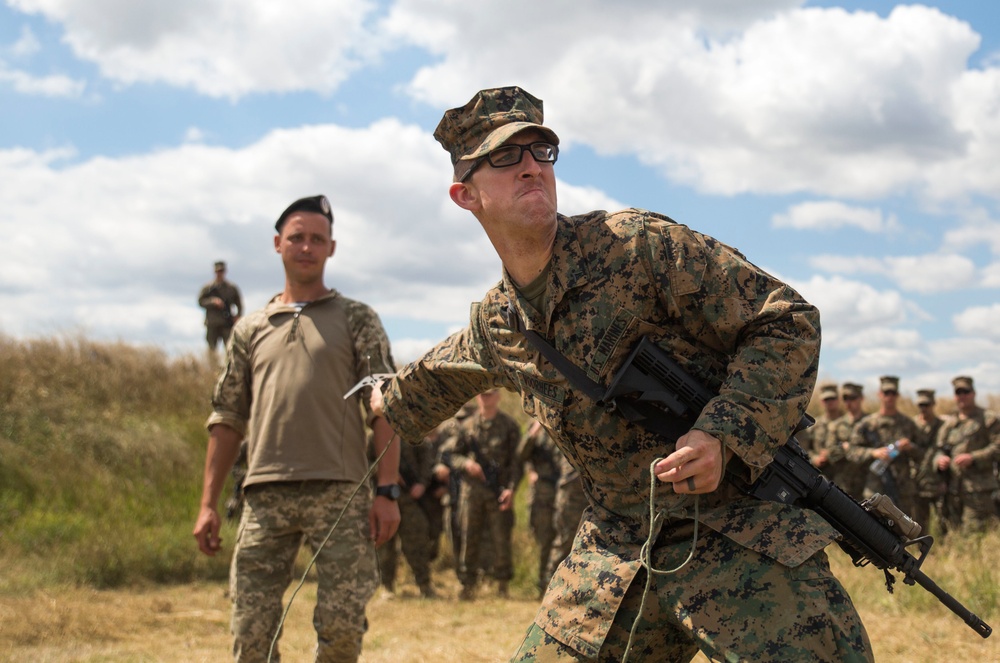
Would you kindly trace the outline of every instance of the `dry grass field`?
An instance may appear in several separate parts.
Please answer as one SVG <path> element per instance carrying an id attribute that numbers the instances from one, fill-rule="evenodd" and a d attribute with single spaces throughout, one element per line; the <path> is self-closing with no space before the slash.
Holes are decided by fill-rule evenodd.
<path id="1" fill-rule="evenodd" d="M 25 596 L 0 596 L 0 660 L 12 663 L 211 663 L 229 660 L 229 605 L 224 584 L 210 583 L 109 591 L 75 588 L 40 591 Z M 536 611 L 537 601 L 527 596 L 498 600 L 485 587 L 481 599 L 472 604 L 455 601 L 459 587 L 450 572 L 442 571 L 434 579 L 444 598 L 434 601 L 419 599 L 415 585 L 404 583 L 395 597 L 380 590 L 369 607 L 370 630 L 365 640 L 364 663 L 484 663 L 508 660 Z M 943 661 L 1000 661 L 1000 637 L 983 640 L 944 607 L 929 603 L 926 609 L 908 610 L 900 605 L 905 597 L 923 590 L 900 586 L 893 598 L 882 587 L 880 573 L 872 569 L 853 569 L 839 562 L 839 574 L 856 598 L 874 645 L 877 661 L 892 663 L 939 663 Z M 311 661 L 314 638 L 310 618 L 315 595 L 315 586 L 308 582 L 294 599 L 281 643 L 283 660 L 289 663 Z"/>

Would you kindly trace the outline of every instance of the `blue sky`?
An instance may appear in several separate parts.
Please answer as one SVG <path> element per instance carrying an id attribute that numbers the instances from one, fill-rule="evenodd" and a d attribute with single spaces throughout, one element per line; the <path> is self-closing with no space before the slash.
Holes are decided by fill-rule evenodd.
<path id="1" fill-rule="evenodd" d="M 273 220 L 293 198 L 325 192 L 334 205 L 338 251 L 327 271 L 328 284 L 375 307 L 389 332 L 397 359 L 411 360 L 466 321 L 468 308 L 499 276 L 499 263 L 475 220 L 449 201 L 450 161 L 431 135 L 444 109 L 463 104 L 480 88 L 517 83 L 545 101 L 546 121 L 563 140 L 557 171 L 563 213 L 634 206 L 652 209 L 734 245 L 760 266 L 790 282 L 821 309 L 824 332 L 821 378 L 860 381 L 874 391 L 879 374 L 899 374 L 905 395 L 925 386 L 947 393 L 951 376 L 972 374 L 981 393 L 1000 393 L 1000 28 L 991 3 L 967 1 L 929 3 L 678 0 L 506 2 L 284 0 L 181 0 L 153 5 L 122 0 L 6 0 L 0 7 L 0 223 L 6 241 L 0 268 L 0 334 L 21 339 L 75 335 L 159 346 L 172 355 L 203 352 L 202 314 L 194 299 L 216 259 L 225 259 L 250 308 L 260 307 L 284 282 L 271 240 Z"/>

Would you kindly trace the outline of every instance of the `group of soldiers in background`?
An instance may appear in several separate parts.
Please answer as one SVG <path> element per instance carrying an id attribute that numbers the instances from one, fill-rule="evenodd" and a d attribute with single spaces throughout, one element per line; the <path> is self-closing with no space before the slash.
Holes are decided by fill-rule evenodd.
<path id="1" fill-rule="evenodd" d="M 513 573 L 513 495 L 525 475 L 531 488 L 529 525 L 537 546 L 538 587 L 540 596 L 556 568 L 569 552 L 587 502 L 580 477 L 544 429 L 535 421 L 523 436 L 516 421 L 500 409 L 498 389 L 480 395 L 435 429 L 418 445 L 402 444 L 400 464 L 400 526 L 396 536 L 378 551 L 382 583 L 389 592 L 395 591 L 400 552 L 407 562 L 422 597 L 437 598 L 432 581 L 432 564 L 439 556 L 442 537 L 451 541 L 450 554 L 462 588 L 459 599 L 474 600 L 479 583 L 491 576 L 500 596 L 506 596 Z M 976 405 L 973 378 L 961 375 L 953 380 L 956 413 L 938 416 L 934 389 L 917 390 L 918 413 L 911 418 L 899 410 L 899 379 L 893 375 L 880 377 L 879 410 L 865 414 L 862 385 L 823 383 L 818 390 L 823 409 L 813 425 L 796 436 L 812 463 L 846 492 L 860 501 L 883 493 L 928 532 L 933 511 L 940 535 L 962 528 L 982 530 L 1000 523 L 1000 415 Z M 230 518 L 239 518 L 240 462 L 234 469 L 236 489 L 226 508 Z"/>
<path id="2" fill-rule="evenodd" d="M 567 462 L 546 431 L 535 422 L 523 436 L 517 422 L 499 408 L 500 390 L 494 390 L 481 394 L 427 436 L 421 445 L 402 445 L 400 467 L 400 527 L 395 539 L 378 550 L 383 584 L 388 591 L 394 591 L 399 550 L 407 562 L 423 597 L 433 598 L 437 595 L 431 583 L 431 563 L 438 557 L 442 533 L 448 534 L 454 566 L 462 588 L 458 598 L 472 601 L 482 580 L 488 576 L 495 582 L 498 596 L 507 597 L 514 570 L 512 536 L 514 523 L 513 496 L 522 478 L 527 476 L 530 486 L 530 526 L 538 547 L 538 587 L 541 595 L 557 565 L 569 554 L 586 502 L 579 475 Z"/>
<path id="3" fill-rule="evenodd" d="M 846 492 L 857 499 L 868 499 L 877 493 L 886 495 L 928 533 L 932 511 L 941 536 L 958 529 L 983 530 L 1000 523 L 1000 415 L 976 405 L 973 378 L 961 375 L 952 380 L 956 410 L 954 414 L 938 417 L 934 389 L 919 389 L 916 401 L 919 411 L 913 418 L 899 411 L 899 378 L 884 375 L 880 380 L 879 409 L 869 414 L 863 413 L 863 387 L 854 383 L 843 383 L 839 392 L 836 384 L 821 384 L 819 395 L 824 410 L 813 426 L 795 436 L 809 455 L 811 462 Z"/>

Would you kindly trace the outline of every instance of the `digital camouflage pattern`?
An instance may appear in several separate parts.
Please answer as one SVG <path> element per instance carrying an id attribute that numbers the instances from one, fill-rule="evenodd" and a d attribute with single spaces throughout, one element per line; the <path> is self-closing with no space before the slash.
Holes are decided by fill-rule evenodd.
<path id="1" fill-rule="evenodd" d="M 306 481 L 272 483 L 248 486 L 230 573 L 230 594 L 233 604 L 232 626 L 235 659 L 239 663 L 265 663 L 283 612 L 282 598 L 293 578 L 294 564 L 303 539 L 313 552 L 321 548 L 316 563 L 318 576 L 317 599 L 313 620 L 317 635 L 316 663 L 345 663 L 358 661 L 367 624 L 365 607 L 375 590 L 377 582 L 374 546 L 368 535 L 368 516 L 372 499 L 369 491 L 360 491 L 350 503 L 333 537 L 323 544 L 356 486 L 346 482 Z M 274 656 L 271 661 L 280 661 L 280 656 Z"/>
<path id="2" fill-rule="evenodd" d="M 559 144 L 558 136 L 550 129 L 543 126 L 543 102 L 520 88 L 515 86 L 480 91 L 465 106 L 446 111 L 434 134 L 435 138 L 448 148 L 455 171 L 455 181 L 459 180 L 474 164 L 475 160 L 502 145 L 511 137 L 522 130 L 531 129 L 541 131 L 547 140 L 555 145 Z"/>
<path id="3" fill-rule="evenodd" d="M 996 413 L 977 407 L 971 417 L 960 419 L 956 417 L 946 422 L 941 428 L 937 442 L 937 454 L 947 453 L 952 459 L 961 454 L 966 453 L 972 454 L 973 462 L 971 466 L 963 469 L 952 463 L 949 467 L 949 483 L 952 489 L 946 499 L 952 502 L 946 510 L 953 515 L 952 527 L 958 526 L 957 518 L 968 527 L 981 529 L 997 522 L 997 511 L 992 499 L 993 492 L 998 489 L 998 481 L 994 471 L 994 463 L 1000 462 L 1000 418 Z"/>
<path id="4" fill-rule="evenodd" d="M 824 474 L 846 492 L 857 499 L 861 499 L 863 494 L 868 471 L 867 465 L 862 465 L 848 460 L 847 455 L 854 427 L 864 416 L 856 418 L 849 412 L 830 423 L 825 441 L 828 449 L 828 463 Z"/>
<path id="5" fill-rule="evenodd" d="M 539 589 L 544 589 L 547 585 L 551 574 L 549 563 L 553 543 L 556 536 L 556 497 L 560 474 L 561 452 L 545 429 L 538 424 L 534 424 L 522 439 L 518 451 L 519 462 L 528 464 L 537 477 L 531 488 L 529 522 L 539 555 L 538 584 Z"/>
<path id="6" fill-rule="evenodd" d="M 903 452 L 890 463 L 888 471 L 893 477 L 899 500 L 892 499 L 904 513 L 912 514 L 916 507 L 917 490 L 915 476 L 926 448 L 912 419 L 901 413 L 886 415 L 875 412 L 862 418 L 854 428 L 846 455 L 858 472 L 866 476 L 862 498 L 867 498 L 876 493 L 887 494 L 886 486 L 881 479 L 868 469 L 875 459 L 871 452 L 875 449 L 885 447 L 903 438 L 907 438 L 913 443 L 908 452 Z"/>
<path id="7" fill-rule="evenodd" d="M 560 451 L 560 476 L 556 492 L 554 508 L 554 526 L 555 534 L 546 568 L 547 579 L 551 577 L 558 565 L 569 555 L 585 509 L 587 508 L 588 502 L 579 472 L 571 465 L 566 457 Z"/>
<path id="8" fill-rule="evenodd" d="M 910 515 L 914 520 L 922 525 L 926 531 L 930 523 L 930 514 L 933 506 L 940 513 L 939 507 L 947 488 L 947 473 L 937 471 L 935 464 L 935 445 L 939 431 L 944 423 L 944 419 L 932 414 L 926 418 L 919 414 L 913 419 L 925 448 L 923 457 L 916 470 L 915 479 L 917 493 L 915 511 Z"/>
<path id="9" fill-rule="evenodd" d="M 485 419 L 480 411 L 468 417 L 461 425 L 464 434 L 457 437 L 451 458 L 452 471 L 462 473 L 462 480 L 459 496 L 459 515 L 463 543 L 458 562 L 458 576 L 464 587 L 473 587 L 477 584 L 483 540 L 482 532 L 488 531 L 494 554 L 493 565 L 493 578 L 505 582 L 513 578 L 512 535 L 514 520 L 512 508 L 501 512 L 498 500 L 501 490 L 515 488 L 521 477 L 521 466 L 516 455 L 521 433 L 518 423 L 504 412 L 499 411 L 490 419 Z M 491 485 L 464 472 L 464 465 L 471 459 L 481 466 Z"/>
<path id="10" fill-rule="evenodd" d="M 693 426 L 719 438 L 736 455 L 730 464 L 755 478 L 798 423 L 811 396 L 816 377 L 820 337 L 818 312 L 792 289 L 750 263 L 736 250 L 653 212 L 631 209 L 615 213 L 599 211 L 575 217 L 559 216 L 547 283 L 545 311 L 536 311 L 521 298 L 507 276 L 473 308 L 469 327 L 451 336 L 418 361 L 405 367 L 387 387 L 384 413 L 403 439 L 417 439 L 475 394 L 497 386 L 520 392 L 524 410 L 546 427 L 582 477 L 591 505 L 573 551 L 556 573 L 535 621 L 545 632 L 587 656 L 597 655 L 640 568 L 639 550 L 649 535 L 649 464 L 673 451 L 675 440 L 655 435 L 601 406 L 575 388 L 531 347 L 507 318 L 508 303 L 527 327 L 537 331 L 594 380 L 606 385 L 642 336 L 649 336 L 695 378 L 718 393 L 706 406 Z M 699 521 L 734 542 L 728 567 L 721 570 L 713 557 L 693 559 L 689 571 L 705 581 L 699 601 L 725 598 L 716 593 L 733 574 L 752 573 L 764 556 L 789 569 L 800 566 L 836 538 L 835 530 L 812 511 L 745 498 L 728 483 L 700 499 Z M 694 517 L 694 500 L 663 487 L 654 503 L 673 523 Z M 743 634 L 743 624 L 722 624 L 718 628 Z M 829 599 L 850 606 L 845 594 L 838 592 Z M 760 636 L 779 636 L 764 622 Z"/>

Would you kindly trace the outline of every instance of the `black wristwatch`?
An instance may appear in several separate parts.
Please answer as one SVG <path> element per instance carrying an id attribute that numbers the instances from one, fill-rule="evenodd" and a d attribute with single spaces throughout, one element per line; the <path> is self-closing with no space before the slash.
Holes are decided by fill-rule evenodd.
<path id="1" fill-rule="evenodd" d="M 399 484 L 390 484 L 378 486 L 375 492 L 376 496 L 386 497 L 387 498 L 394 501 L 398 500 L 401 494 L 401 490 Z"/>

